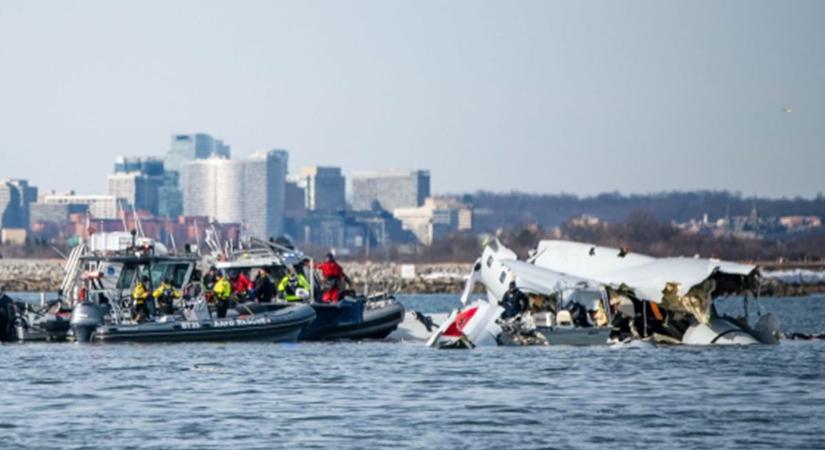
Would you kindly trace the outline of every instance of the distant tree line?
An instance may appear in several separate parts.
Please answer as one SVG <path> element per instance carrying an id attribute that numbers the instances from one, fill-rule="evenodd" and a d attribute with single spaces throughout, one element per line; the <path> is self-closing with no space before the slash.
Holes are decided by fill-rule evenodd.
<path id="1" fill-rule="evenodd" d="M 500 229 L 511 229 L 515 224 L 534 223 L 546 228 L 559 226 L 572 217 L 588 214 L 610 222 L 623 222 L 630 212 L 636 210 L 646 210 L 658 220 L 665 222 L 684 222 L 702 217 L 706 212 L 712 220 L 724 217 L 749 215 L 755 206 L 760 216 L 812 215 L 825 219 L 825 197 L 821 194 L 814 198 L 788 198 L 774 199 L 745 197 L 741 194 L 724 191 L 668 192 L 643 195 L 623 195 L 619 193 L 608 193 L 587 197 L 565 194 L 533 194 L 517 192 L 505 193 L 481 192 L 462 196 L 462 200 L 473 205 L 475 211 L 473 228 L 478 232 L 494 232 Z"/>

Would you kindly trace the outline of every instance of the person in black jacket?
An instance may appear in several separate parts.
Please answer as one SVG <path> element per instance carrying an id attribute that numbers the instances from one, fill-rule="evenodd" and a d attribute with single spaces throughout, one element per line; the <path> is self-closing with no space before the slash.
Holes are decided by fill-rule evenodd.
<path id="1" fill-rule="evenodd" d="M 254 297 L 258 303 L 270 303 L 275 295 L 276 290 L 273 282 L 266 268 L 261 268 L 254 282 Z"/>
<path id="2" fill-rule="evenodd" d="M 525 312 L 529 306 L 529 298 L 520 290 L 518 288 L 515 281 L 511 281 L 507 291 L 502 298 L 501 305 L 505 310 L 501 317 L 504 319 L 509 319 Z"/>

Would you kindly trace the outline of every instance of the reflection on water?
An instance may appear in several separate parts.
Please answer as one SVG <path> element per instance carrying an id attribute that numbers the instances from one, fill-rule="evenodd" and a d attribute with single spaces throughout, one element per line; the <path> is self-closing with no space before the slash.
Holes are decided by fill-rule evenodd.
<path id="1" fill-rule="evenodd" d="M 473 351 L 438 351 L 407 343 L 209 344 L 129 345 L 27 344 L 2 346 L 0 434 L 3 448 L 66 448 L 111 447 L 146 448 L 423 448 L 626 448 L 630 446 L 708 448 L 797 448 L 822 446 L 825 403 L 825 342 L 787 342 L 772 347 L 722 348 L 653 347 L 649 346 L 570 348 L 492 348 Z M 786 330 L 820 332 L 825 328 L 825 298 L 765 300 L 762 306 L 777 313 Z M 456 303 L 456 297 L 404 297 L 404 302 L 416 309 L 443 310 Z M 721 302 L 719 306 L 737 313 L 738 302 Z"/>

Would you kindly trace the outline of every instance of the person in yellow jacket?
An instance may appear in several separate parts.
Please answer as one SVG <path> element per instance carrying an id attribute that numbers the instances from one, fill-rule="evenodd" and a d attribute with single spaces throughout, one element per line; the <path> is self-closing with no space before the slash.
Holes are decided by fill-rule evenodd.
<path id="1" fill-rule="evenodd" d="M 142 322 L 146 320 L 152 315 L 146 301 L 148 299 L 150 290 L 149 277 L 144 275 L 140 278 L 140 282 L 136 284 L 132 292 L 132 296 L 134 307 L 133 317 L 135 321 Z"/>
<path id="2" fill-rule="evenodd" d="M 217 302 L 216 306 L 218 318 L 224 318 L 229 307 L 232 291 L 231 285 L 228 279 L 222 271 L 218 273 L 218 279 L 213 288 L 214 295 Z"/>
<path id="3" fill-rule="evenodd" d="M 159 287 L 153 291 L 152 297 L 157 301 L 161 311 L 165 314 L 170 315 L 174 313 L 174 307 L 173 303 L 175 299 L 181 299 L 181 292 L 172 285 L 171 279 L 167 277 L 163 281 Z"/>
<path id="4" fill-rule="evenodd" d="M 288 274 L 282 278 L 278 286 L 278 292 L 280 297 L 289 302 L 295 302 L 304 300 L 304 297 L 298 295 L 298 289 L 304 289 L 307 293 L 310 288 L 309 284 L 306 278 L 303 274 L 297 274 L 291 270 Z"/>

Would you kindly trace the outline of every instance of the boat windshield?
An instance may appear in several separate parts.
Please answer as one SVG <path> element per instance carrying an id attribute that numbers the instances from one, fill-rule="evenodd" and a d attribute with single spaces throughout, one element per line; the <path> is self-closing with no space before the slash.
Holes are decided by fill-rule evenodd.
<path id="1" fill-rule="evenodd" d="M 163 282 L 164 278 L 169 277 L 172 279 L 172 283 L 176 288 L 181 289 L 186 281 L 186 277 L 191 265 L 187 263 L 167 262 L 152 264 L 151 271 L 151 280 L 152 286 L 159 286 Z"/>
<path id="2" fill-rule="evenodd" d="M 121 270 L 117 285 L 117 288 L 123 290 L 130 290 L 134 285 L 136 280 L 145 275 L 149 275 L 151 286 L 156 287 L 160 285 L 166 277 L 172 278 L 172 283 L 176 288 L 181 289 L 186 281 L 191 264 L 187 263 L 173 262 L 160 262 L 151 265 L 151 269 L 147 272 L 147 268 L 145 265 L 129 264 L 125 264 Z"/>
<path id="3" fill-rule="evenodd" d="M 131 290 L 136 274 L 138 271 L 138 266 L 131 264 L 125 264 L 122 269 L 117 283 L 117 288 L 121 290 Z"/>

